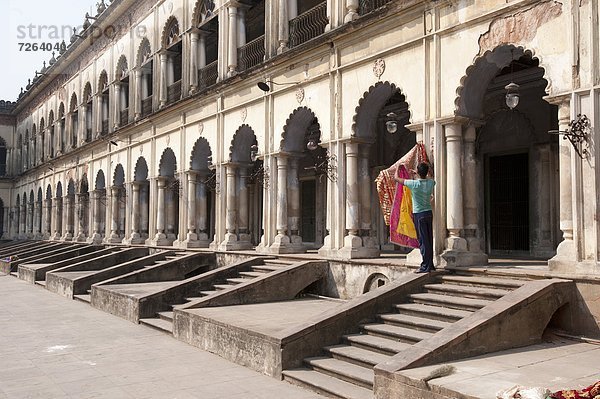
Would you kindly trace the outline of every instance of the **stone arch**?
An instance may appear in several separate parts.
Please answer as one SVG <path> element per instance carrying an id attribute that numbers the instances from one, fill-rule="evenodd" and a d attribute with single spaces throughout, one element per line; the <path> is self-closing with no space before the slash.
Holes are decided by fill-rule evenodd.
<path id="1" fill-rule="evenodd" d="M 35 194 L 33 189 L 30 190 L 29 199 L 29 204 L 32 205 L 35 201 Z"/>
<path id="2" fill-rule="evenodd" d="M 87 177 L 87 174 L 84 173 L 79 184 L 79 193 L 81 194 L 90 192 L 89 191 L 89 185 Z"/>
<path id="3" fill-rule="evenodd" d="M 48 118 L 48 126 L 51 126 L 53 123 L 55 118 L 54 117 L 54 110 L 50 110 Z"/>
<path id="4" fill-rule="evenodd" d="M 102 170 L 99 170 L 96 175 L 95 185 L 95 189 L 97 190 L 101 190 L 106 188 L 106 181 L 104 173 Z"/>
<path id="5" fill-rule="evenodd" d="M 98 83 L 98 92 L 102 92 L 108 85 L 109 84 L 107 71 L 103 69 L 99 76 Z"/>
<path id="6" fill-rule="evenodd" d="M 58 118 L 60 119 L 64 117 L 65 113 L 65 107 L 64 102 L 61 102 L 58 109 Z"/>
<path id="7" fill-rule="evenodd" d="M 177 163 L 175 154 L 171 148 L 166 148 L 163 152 L 160 160 L 159 167 L 159 176 L 170 177 L 174 177 L 177 169 Z"/>
<path id="8" fill-rule="evenodd" d="M 212 153 L 209 142 L 205 138 L 201 137 L 195 143 L 191 154 L 190 161 L 190 170 L 199 171 L 203 171 L 208 170 L 210 164 L 209 159 L 212 159 Z"/>
<path id="9" fill-rule="evenodd" d="M 76 93 L 72 93 L 70 100 L 69 111 L 69 112 L 73 112 L 74 111 L 78 108 L 78 104 L 77 97 Z"/>
<path id="10" fill-rule="evenodd" d="M 67 187 L 67 195 L 71 196 L 75 194 L 76 191 L 75 186 L 76 188 L 75 181 L 71 178 L 70 178 Z"/>
<path id="11" fill-rule="evenodd" d="M 192 16 L 192 26 L 196 27 L 202 24 L 205 20 L 209 18 L 213 15 L 215 7 L 214 1 L 210 0 L 198 0 L 195 5 Z"/>
<path id="12" fill-rule="evenodd" d="M 364 94 L 355 110 L 355 114 L 353 118 L 352 133 L 352 137 L 356 137 L 374 140 L 376 136 L 376 132 L 378 113 L 393 96 L 398 93 L 402 95 L 409 111 L 408 120 L 410 120 L 410 107 L 402 91 L 393 83 L 386 81 L 384 82 L 378 82 L 371 86 Z"/>
<path id="13" fill-rule="evenodd" d="M 299 107 L 290 114 L 283 129 L 282 137 L 279 150 L 289 152 L 301 152 L 305 151 L 307 130 L 312 126 L 315 120 L 317 120 L 316 124 L 317 129 L 314 133 L 310 132 L 316 137 L 312 137 L 319 143 L 321 134 L 318 119 L 312 110 L 306 107 Z"/>
<path id="14" fill-rule="evenodd" d="M 51 200 L 52 198 L 52 188 L 50 184 L 48 184 L 46 190 L 46 194 L 45 199 L 47 200 Z"/>
<path id="15" fill-rule="evenodd" d="M 45 128 L 45 120 L 43 116 L 42 116 L 39 123 L 39 131 L 43 133 L 43 131 Z"/>
<path id="16" fill-rule="evenodd" d="M 230 148 L 230 162 L 248 163 L 252 163 L 251 158 L 251 146 L 258 144 L 254 131 L 248 124 L 243 124 L 236 132 L 233 137 Z"/>
<path id="17" fill-rule="evenodd" d="M 40 186 L 38 189 L 37 198 L 37 202 L 40 203 L 41 203 L 43 199 L 43 194 L 42 189 Z"/>
<path id="18" fill-rule="evenodd" d="M 127 59 L 125 55 L 121 55 L 118 60 L 115 72 L 115 79 L 118 80 L 122 79 L 125 76 L 129 73 L 129 71 Z"/>
<path id="19" fill-rule="evenodd" d="M 113 185 L 116 186 L 123 186 L 125 182 L 125 175 L 123 166 L 119 163 L 115 168 L 115 170 L 113 176 Z"/>
<path id="20" fill-rule="evenodd" d="M 140 66 L 142 65 L 152 57 L 152 51 L 150 42 L 147 37 L 144 37 L 141 42 L 137 52 L 137 65 Z"/>
<path id="21" fill-rule="evenodd" d="M 148 173 L 149 171 L 147 163 L 144 157 L 139 157 L 136 163 L 134 171 L 134 181 L 146 181 L 148 178 Z"/>
<path id="22" fill-rule="evenodd" d="M 161 44 L 162 48 L 166 48 L 170 46 L 181 39 L 180 25 L 179 22 L 175 16 L 170 16 L 164 26 L 161 37 Z"/>
<path id="23" fill-rule="evenodd" d="M 92 87 L 90 82 L 87 82 L 84 87 L 82 101 L 87 102 L 90 100 L 91 100 L 93 94 Z"/>
<path id="24" fill-rule="evenodd" d="M 506 68 L 514 61 L 516 61 L 525 56 L 533 59 L 539 61 L 539 67 L 544 70 L 543 79 L 547 82 L 546 89 L 548 93 L 551 87 L 551 82 L 543 65 L 541 58 L 532 51 L 521 46 L 516 46 L 512 44 L 506 44 L 487 51 L 482 55 L 475 58 L 472 64 L 467 68 L 464 76 L 460 79 L 460 83 L 456 91 L 455 106 L 455 115 L 471 118 L 479 119 L 483 117 L 483 111 L 482 106 L 485 93 L 490 83 L 502 69 Z"/>
<path id="25" fill-rule="evenodd" d="M 56 193 L 56 198 L 61 198 L 63 195 L 62 181 L 61 183 L 60 180 L 57 184 Z"/>

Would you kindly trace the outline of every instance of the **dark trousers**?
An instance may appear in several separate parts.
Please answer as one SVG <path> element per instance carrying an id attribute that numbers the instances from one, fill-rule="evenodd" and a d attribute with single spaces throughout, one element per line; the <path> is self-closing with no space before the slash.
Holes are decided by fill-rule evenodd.
<path id="1" fill-rule="evenodd" d="M 432 211 L 424 211 L 426 212 L 414 213 L 413 216 L 414 222 L 419 242 L 420 252 L 422 256 L 422 262 L 419 270 L 435 270 L 433 262 L 433 229 L 432 224 L 433 216 Z"/>

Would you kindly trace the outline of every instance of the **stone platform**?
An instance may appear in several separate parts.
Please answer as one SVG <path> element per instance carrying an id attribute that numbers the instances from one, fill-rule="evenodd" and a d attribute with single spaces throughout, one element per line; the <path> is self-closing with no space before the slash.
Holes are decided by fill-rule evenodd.
<path id="1" fill-rule="evenodd" d="M 552 392 L 564 389 L 582 389 L 600 380 L 600 345 L 554 338 L 553 341 L 518 349 L 509 350 L 447 363 L 455 367 L 455 372 L 448 376 L 431 380 L 427 385 L 422 380 L 440 365 L 423 367 L 403 371 L 399 373 L 404 379 L 403 390 L 395 393 L 401 398 L 418 397 L 452 398 L 461 399 L 472 398 L 495 399 L 498 391 L 508 389 L 515 386 L 547 388 Z"/>

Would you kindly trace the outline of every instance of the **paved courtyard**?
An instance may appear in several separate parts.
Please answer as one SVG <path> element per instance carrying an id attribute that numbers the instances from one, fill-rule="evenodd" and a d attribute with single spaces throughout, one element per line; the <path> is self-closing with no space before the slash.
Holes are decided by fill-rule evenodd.
<path id="1" fill-rule="evenodd" d="M 99 311 L 82 302 L 70 301 L 36 286 L 30 285 L 13 277 L 0 275 L 0 399 L 27 398 L 51 399 L 56 398 L 108 398 L 112 399 L 131 398 L 189 399 L 194 398 L 275 398 L 298 399 L 322 398 L 310 392 L 260 374 L 178 341 L 162 333 Z"/>

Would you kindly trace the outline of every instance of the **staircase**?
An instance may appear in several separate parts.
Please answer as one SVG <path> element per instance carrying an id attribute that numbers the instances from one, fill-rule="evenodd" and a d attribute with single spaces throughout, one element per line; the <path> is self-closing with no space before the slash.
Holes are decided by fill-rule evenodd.
<path id="1" fill-rule="evenodd" d="M 296 263 L 296 261 L 290 261 L 279 259 L 265 259 L 261 265 L 251 266 L 249 271 L 240 271 L 236 272 L 229 277 L 223 280 L 216 280 L 211 283 L 210 289 L 198 291 L 197 296 L 192 296 L 185 298 L 185 303 L 170 304 L 171 308 L 204 298 L 224 290 L 230 289 L 240 284 L 248 282 L 265 275 Z M 173 327 L 173 311 L 168 311 L 158 312 L 154 318 L 150 318 L 140 319 L 140 323 L 144 324 L 172 335 Z"/>
<path id="2" fill-rule="evenodd" d="M 392 313 L 377 314 L 373 322 L 361 325 L 359 333 L 345 335 L 341 344 L 323 347 L 323 356 L 313 357 L 304 359 L 304 368 L 283 371 L 284 379 L 291 383 L 304 387 L 333 398 L 364 399 L 373 398 L 374 366 L 388 360 L 393 356 L 420 341 L 429 338 L 444 328 L 482 308 L 511 291 L 523 285 L 524 281 L 459 275 L 439 275 L 433 284 L 425 284 L 420 292 L 409 295 L 406 303 L 394 304 Z"/>

